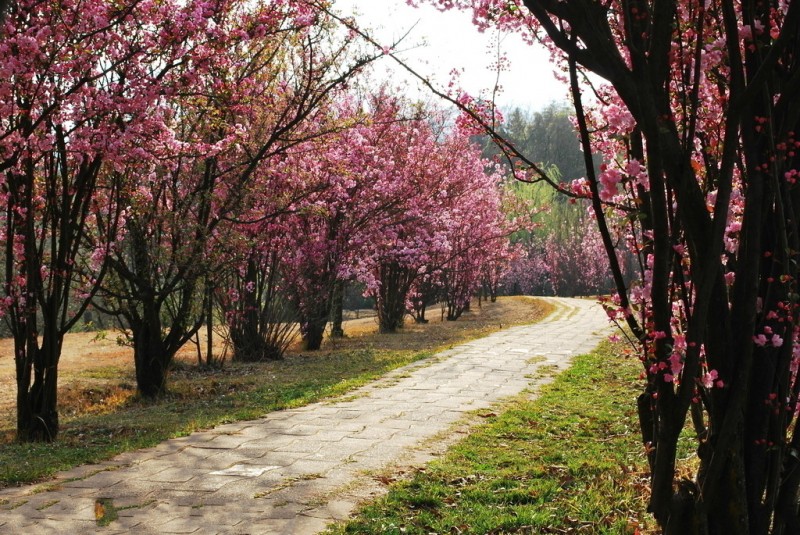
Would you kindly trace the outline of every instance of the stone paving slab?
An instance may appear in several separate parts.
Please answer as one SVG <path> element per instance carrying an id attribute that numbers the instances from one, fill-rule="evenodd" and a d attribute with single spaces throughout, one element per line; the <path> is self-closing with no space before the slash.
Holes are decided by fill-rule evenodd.
<path id="1" fill-rule="evenodd" d="M 364 472 L 399 464 L 414 451 L 415 461 L 430 459 L 419 446 L 449 430 L 467 414 L 546 382 L 548 377 L 535 373 L 543 366 L 560 371 L 569 367 L 572 356 L 592 350 L 610 328 L 601 307 L 588 300 L 552 298 L 556 311 L 539 324 L 511 328 L 444 351 L 429 359 L 394 371 L 384 378 L 350 393 L 344 401 L 324 402 L 270 414 L 259 420 L 233 423 L 165 442 L 154 448 L 126 453 L 99 465 L 82 467 L 64 473 L 45 491 L 35 486 L 0 490 L 0 533 L 41 534 L 135 533 L 148 534 L 311 534 L 321 532 L 329 523 L 348 518 L 359 500 L 381 490 Z M 101 498 L 117 518 L 100 527 L 96 505 Z"/>

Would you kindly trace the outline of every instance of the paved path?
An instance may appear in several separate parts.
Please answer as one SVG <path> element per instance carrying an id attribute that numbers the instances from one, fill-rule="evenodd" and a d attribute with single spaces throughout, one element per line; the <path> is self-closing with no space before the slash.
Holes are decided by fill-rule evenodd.
<path id="1" fill-rule="evenodd" d="M 153 533 L 164 534 L 312 534 L 323 530 L 328 523 L 348 517 L 356 504 L 376 482 L 364 473 L 392 465 L 425 460 L 425 441 L 449 431 L 469 411 L 485 408 L 497 401 L 536 386 L 545 376 L 535 373 L 542 365 L 566 369 L 572 356 L 592 350 L 608 328 L 604 312 L 591 301 L 554 298 L 557 309 L 548 319 L 535 325 L 512 328 L 440 353 L 430 360 L 400 369 L 336 402 L 325 402 L 270 414 L 259 420 L 235 423 L 165 442 L 156 447 L 124 454 L 99 465 L 84 466 L 59 475 L 59 483 L 45 493 L 32 487 L 0 491 L 0 533 L 17 534 Z M 98 526 L 97 516 L 103 514 L 112 519 L 106 526 Z"/>

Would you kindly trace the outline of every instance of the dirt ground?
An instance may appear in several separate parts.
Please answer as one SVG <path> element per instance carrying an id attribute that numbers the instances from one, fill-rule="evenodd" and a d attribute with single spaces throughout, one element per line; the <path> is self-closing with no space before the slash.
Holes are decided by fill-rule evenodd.
<path id="1" fill-rule="evenodd" d="M 78 371 L 109 366 L 120 367 L 132 366 L 132 349 L 117 344 L 116 340 L 117 332 L 108 332 L 105 337 L 99 337 L 100 333 L 92 332 L 68 334 L 65 338 L 59 366 L 59 372 L 63 383 Z M 14 405 L 14 399 L 16 394 L 14 352 L 12 339 L 0 339 L 0 412 L 4 412 Z"/>
<path id="2" fill-rule="evenodd" d="M 127 370 L 132 374 L 134 369 L 132 348 L 120 343 L 122 333 L 114 330 L 106 331 L 71 333 L 65 337 L 59 364 L 59 386 L 64 387 L 74 380 L 78 374 L 85 375 L 92 370 L 109 369 L 113 368 Z M 13 357 L 13 340 L 9 338 L 0 338 L 0 419 L 5 419 L 1 415 L 14 408 L 16 392 L 15 377 L 15 365 Z M 370 311 L 364 311 L 359 314 L 361 318 L 345 321 L 345 327 L 359 332 L 370 331 L 375 324 L 374 314 Z M 188 363 L 197 361 L 197 343 L 188 342 L 178 353 L 178 358 Z M 221 354 L 225 349 L 220 336 L 215 336 L 214 354 Z M 205 329 L 200 334 L 201 348 L 205 357 L 206 340 Z"/>
<path id="3" fill-rule="evenodd" d="M 497 302 L 480 307 L 473 303 L 472 310 L 454 322 L 442 321 L 439 306 L 431 307 L 428 312 L 429 324 L 417 325 L 409 316 L 401 333 L 390 335 L 379 335 L 377 321 L 372 310 L 361 311 L 348 313 L 343 326 L 347 337 L 341 340 L 326 339 L 321 352 L 332 351 L 345 347 L 351 349 L 373 345 L 393 349 L 421 349 L 438 346 L 448 341 L 465 329 L 494 330 L 502 326 L 529 322 L 533 320 L 534 301 L 529 298 L 502 298 Z M 59 365 L 59 391 L 63 390 L 78 382 L 82 384 L 89 380 L 99 383 L 134 381 L 133 349 L 117 342 L 120 332 L 110 331 L 70 333 L 65 338 Z M 16 389 L 12 339 L 0 339 L 0 421 L 9 423 L 14 420 Z M 189 364 L 198 362 L 197 345 L 190 342 L 183 347 L 177 358 Z M 215 355 L 221 355 L 224 350 L 221 337 L 215 336 Z M 297 341 L 289 350 L 289 354 L 297 354 L 302 351 Z M 203 329 L 200 338 L 200 348 L 205 352 L 205 334 Z"/>

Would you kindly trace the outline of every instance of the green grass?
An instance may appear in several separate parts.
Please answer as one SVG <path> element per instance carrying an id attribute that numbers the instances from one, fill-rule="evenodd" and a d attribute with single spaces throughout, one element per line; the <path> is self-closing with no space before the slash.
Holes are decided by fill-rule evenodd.
<path id="1" fill-rule="evenodd" d="M 347 534 L 516 533 L 576 533 L 623 534 L 654 529 L 654 521 L 646 513 L 646 463 L 639 438 L 634 408 L 639 365 L 636 359 L 620 356 L 610 344 L 603 344 L 596 352 L 577 358 L 573 367 L 543 389 L 539 398 L 533 401 L 524 396 L 516 398 L 443 456 L 409 479 L 391 485 L 388 495 L 364 507 L 353 521 L 330 528 L 337 535 Z"/>

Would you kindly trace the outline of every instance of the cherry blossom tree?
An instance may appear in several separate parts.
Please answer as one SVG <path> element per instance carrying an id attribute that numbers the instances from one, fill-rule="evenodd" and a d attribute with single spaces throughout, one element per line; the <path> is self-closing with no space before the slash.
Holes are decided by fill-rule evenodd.
<path id="1" fill-rule="evenodd" d="M 545 243 L 544 260 L 548 268 L 548 279 L 556 296 L 577 296 L 600 295 L 609 293 L 612 289 L 606 253 L 599 235 L 593 226 L 593 222 L 585 220 L 589 217 L 579 219 L 579 226 L 568 228 L 566 232 L 549 236 Z"/>
<path id="2" fill-rule="evenodd" d="M 287 251 L 284 259 L 287 265 L 285 276 L 288 290 L 297 309 L 300 329 L 305 349 L 312 350 L 320 349 L 330 316 L 334 290 L 343 270 L 354 252 L 353 233 L 365 215 L 360 209 L 359 195 L 370 185 L 357 175 L 358 159 L 352 151 L 353 146 L 346 141 L 353 136 L 347 132 L 330 140 L 325 150 L 315 151 L 320 157 L 309 171 L 320 188 L 320 193 L 312 198 L 292 219 L 294 242 L 292 248 Z"/>
<path id="3" fill-rule="evenodd" d="M 127 2 L 113 5 L 100 1 L 49 3 L 33 1 L 14 2 L 2 24 L 0 49 L 0 167 L 5 214 L 2 224 L 4 272 L 2 314 L 14 338 L 17 386 L 17 432 L 20 440 L 54 440 L 58 433 L 57 392 L 57 369 L 64 334 L 78 321 L 105 272 L 104 258 L 120 235 L 126 208 L 116 201 L 116 194 L 130 177 L 129 168 L 140 154 L 140 140 L 162 131 L 156 108 L 162 82 L 182 62 L 180 43 L 199 28 L 190 15 L 197 6 L 189 4 Z M 179 14 L 188 15 L 186 26 L 158 29 L 157 22 Z M 88 242 L 87 222 L 100 221 L 102 232 Z"/>
<path id="4" fill-rule="evenodd" d="M 484 174 L 484 162 L 466 136 L 455 136 L 444 142 L 437 141 L 430 124 L 441 112 L 417 107 L 406 108 L 385 86 L 366 98 L 343 97 L 331 108 L 330 116 L 340 129 L 291 148 L 280 165 L 310 194 L 286 206 L 279 218 L 262 218 L 257 224 L 246 226 L 245 265 L 234 260 L 234 278 L 241 281 L 228 294 L 227 304 L 237 307 L 226 311 L 233 335 L 243 329 L 252 334 L 266 331 L 256 322 L 267 317 L 268 301 L 259 298 L 260 282 L 279 272 L 281 294 L 289 299 L 296 314 L 306 349 L 319 350 L 334 302 L 334 292 L 344 281 L 365 273 L 381 243 L 391 255 L 393 243 L 387 246 L 387 229 L 422 229 L 436 240 L 415 240 L 414 259 L 419 262 L 430 261 L 439 253 L 440 262 L 456 263 L 459 257 L 470 257 L 469 266 L 466 293 L 473 291 L 483 259 L 489 256 L 488 237 L 462 243 L 459 250 L 447 250 L 446 243 L 460 224 L 460 210 L 476 214 L 472 223 L 485 225 L 487 232 L 496 231 L 499 242 L 505 239 L 494 223 L 502 219 L 495 183 L 497 176 Z M 427 169 L 406 159 L 409 150 L 425 153 L 434 167 Z M 245 219 L 278 208 L 265 209 L 263 195 Z M 402 290 L 397 299 L 400 318 L 405 313 L 407 290 Z M 254 250 L 263 250 L 257 258 L 280 258 L 278 264 L 254 262 Z M 416 264 L 412 274 L 415 280 L 423 269 Z M 237 353 L 241 344 L 233 340 Z M 283 349 L 270 353 L 279 357 Z"/>
<path id="5" fill-rule="evenodd" d="M 337 132 L 298 145 L 284 153 L 281 161 L 271 167 L 270 174 L 292 178 L 292 183 L 282 183 L 281 196 L 255 194 L 251 205 L 239 218 L 242 222 L 230 229 L 216 245 L 227 250 L 225 281 L 218 288 L 222 309 L 228 323 L 235 359 L 249 361 L 280 359 L 296 333 L 295 324 L 299 323 L 301 334 L 308 340 L 310 332 L 319 348 L 327 320 L 332 282 L 336 277 L 341 250 L 337 232 L 344 212 L 339 212 L 327 202 L 348 201 L 332 191 L 339 176 L 347 173 L 336 166 L 342 162 L 331 151 L 339 145 Z M 278 187 L 277 178 L 258 187 Z"/>
<path id="6" fill-rule="evenodd" d="M 510 201 L 505 209 L 519 219 L 521 229 L 511 237 L 521 254 L 514 256 L 514 265 L 508 271 L 509 278 L 505 282 L 508 288 L 533 292 L 537 295 L 597 295 L 612 290 L 612 278 L 607 266 L 606 252 L 593 220 L 591 205 L 586 199 L 567 198 L 546 184 L 514 181 L 513 166 L 521 162 L 512 155 L 508 160 L 501 153 L 494 156 L 506 167 L 509 178 L 507 188 Z M 580 177 L 577 168 L 583 169 L 583 158 L 577 133 L 563 106 L 551 106 L 527 119 L 519 110 L 512 110 L 508 125 L 503 124 L 498 132 L 528 158 L 538 163 L 552 180 L 563 180 L 565 169 L 567 179 Z M 488 136 L 481 136 L 485 143 L 491 143 L 483 152 L 491 154 L 502 151 Z"/>
<path id="7" fill-rule="evenodd" d="M 392 210 L 385 212 L 366 232 L 370 234 L 363 240 L 370 244 L 369 252 L 362 257 L 358 267 L 360 280 L 365 283 L 369 294 L 375 298 L 381 332 L 393 332 L 402 326 L 408 305 L 409 293 L 417 278 L 423 274 L 431 259 L 445 246 L 444 227 L 437 223 L 444 214 L 439 209 L 440 201 L 449 195 L 447 184 L 450 177 L 440 166 L 443 162 L 434 131 L 421 110 L 405 110 L 396 105 L 394 120 L 385 124 L 385 131 L 379 131 L 381 152 L 373 155 L 372 173 L 381 177 L 384 186 L 380 194 L 385 198 L 396 200 Z"/>
<path id="8" fill-rule="evenodd" d="M 335 292 L 345 281 L 354 277 L 354 266 L 367 247 L 366 237 L 373 235 L 372 230 L 389 213 L 394 213 L 402 201 L 391 193 L 398 185 L 386 183 L 387 176 L 374 172 L 375 157 L 380 158 L 387 147 L 381 139 L 382 134 L 399 120 L 393 114 L 392 98 L 384 87 L 367 99 L 343 96 L 336 104 L 333 115 L 340 128 L 336 133 L 315 141 L 314 147 L 300 147 L 291 165 L 294 174 L 306 177 L 309 184 L 313 184 L 316 191 L 294 207 L 288 225 L 292 243 L 282 256 L 285 286 L 297 313 L 305 348 L 313 351 L 320 348 L 333 305 Z"/>
<path id="9" fill-rule="evenodd" d="M 415 323 L 422 324 L 428 323 L 426 316 L 427 308 L 432 305 L 440 301 L 442 293 L 441 271 L 431 266 L 425 266 L 409 292 L 408 299 L 410 305 L 409 310 L 414 319 Z"/>
<path id="10" fill-rule="evenodd" d="M 296 200 L 312 193 L 295 181 L 285 161 L 287 151 L 307 140 L 322 136 L 329 129 L 327 108 L 338 90 L 373 57 L 357 55 L 351 46 L 352 39 L 334 34 L 316 5 L 303 1 L 258 3 L 232 2 L 224 4 L 225 9 L 209 19 L 214 25 L 208 41 L 187 44 L 198 57 L 185 64 L 182 73 L 190 89 L 169 96 L 170 126 L 174 140 L 153 150 L 158 162 L 146 183 L 139 183 L 128 198 L 134 208 L 128 220 L 126 236 L 109 261 L 113 272 L 100 296 L 104 310 L 120 315 L 129 329 L 137 372 L 137 387 L 142 396 L 153 397 L 165 392 L 167 372 L 176 352 L 211 318 L 201 300 L 212 294 L 202 284 L 216 285 L 209 275 L 218 270 L 209 247 L 213 233 L 225 234 L 224 226 L 247 223 L 238 216 L 267 220 L 290 208 Z M 266 211 L 257 215 L 247 206 L 254 202 Z M 272 202 L 258 200 L 266 195 Z"/>
<path id="11" fill-rule="evenodd" d="M 396 200 L 392 210 L 386 211 L 365 231 L 373 234 L 363 240 L 368 246 L 367 252 L 360 260 L 358 268 L 359 277 L 376 301 L 381 332 L 393 332 L 401 327 L 407 310 L 415 309 L 419 321 L 424 320 L 424 309 L 433 292 L 444 283 L 446 273 L 454 308 L 453 320 L 458 314 L 455 309 L 464 307 L 479 283 L 482 264 L 497 249 L 489 243 L 507 244 L 507 238 L 502 227 L 498 188 L 499 175 L 485 172 L 490 163 L 480 157 L 480 148 L 470 142 L 470 133 L 459 129 L 445 132 L 446 117 L 436 110 L 421 116 L 412 114 L 425 110 L 418 109 L 408 114 L 406 120 L 386 124 L 390 127 L 379 135 L 383 152 L 371 168 L 384 183 L 383 197 Z"/>
<path id="12" fill-rule="evenodd" d="M 452 170 L 467 186 L 459 196 L 450 199 L 454 203 L 445 211 L 450 219 L 446 225 L 447 250 L 445 262 L 435 267 L 440 271 L 441 293 L 447 311 L 446 319 L 450 321 L 458 319 L 468 308 L 472 296 L 479 291 L 485 281 L 496 290 L 492 283 L 502 272 L 502 260 L 507 256 L 510 246 L 509 237 L 513 229 L 503 210 L 501 183 L 501 175 L 498 169 L 491 173 L 486 172 L 488 162 L 480 158 L 476 146 L 467 144 L 468 137 L 461 135 L 448 144 L 448 154 L 457 154 L 458 167 Z M 458 145 L 452 144 L 456 139 L 461 141 Z"/>
<path id="13" fill-rule="evenodd" d="M 572 193 L 589 197 L 617 288 L 608 314 L 626 325 L 640 346 L 646 384 L 638 403 L 642 435 L 651 471 L 650 509 L 666 533 L 794 533 L 800 531 L 798 450 L 800 435 L 795 426 L 798 410 L 798 255 L 797 138 L 800 116 L 798 55 L 800 51 L 800 6 L 797 2 L 711 1 L 616 2 L 529 0 L 431 1 L 443 8 L 470 8 L 479 27 L 497 26 L 522 32 L 531 42 L 539 41 L 552 50 L 571 82 L 573 102 L 587 165 L 585 178 L 573 184 Z M 623 235 L 636 256 L 640 271 L 639 281 L 627 285 L 614 249 L 613 232 Z M 683 477 L 691 468 L 678 459 L 678 440 L 688 425 L 696 437 L 698 467 L 692 479 Z M 597 101 L 585 109 L 579 71 L 589 71 L 608 82 L 595 90 Z M 555 187 L 570 192 L 529 162 L 528 179 L 551 181 Z M 596 174 L 590 156 L 593 150 L 603 155 L 604 166 Z"/>
<path id="14" fill-rule="evenodd" d="M 554 294 L 561 296 L 594 295 L 606 294 L 613 290 L 613 284 L 603 243 L 594 223 L 593 214 L 587 212 L 589 205 L 585 202 L 571 204 L 554 200 L 544 218 L 546 222 L 538 230 L 543 242 L 543 259 L 547 267 L 547 278 Z M 617 256 L 623 256 L 618 251 Z"/>
<path id="15" fill-rule="evenodd" d="M 207 253 L 211 235 L 231 223 L 251 193 L 251 185 L 270 168 L 287 148 L 324 133 L 326 102 L 372 57 L 353 50 L 352 37 L 336 33 L 324 13 L 325 3 L 297 1 L 256 3 L 233 0 L 174 2 L 14 2 L 1 25 L 0 60 L 0 168 L 6 216 L 2 224 L 4 272 L 2 314 L 15 339 L 18 392 L 18 434 L 22 440 L 53 440 L 58 430 L 56 391 L 60 342 L 92 300 L 106 311 L 120 314 L 133 342 L 139 391 L 148 397 L 164 391 L 166 371 L 175 351 L 197 330 L 208 312 L 210 274 L 219 258 Z M 259 184 L 279 197 L 287 190 L 277 182 Z"/>
<path id="16" fill-rule="evenodd" d="M 296 336 L 296 312 L 289 299 L 283 275 L 285 267 L 283 260 L 284 254 L 291 248 L 291 225 L 285 224 L 287 218 L 272 218 L 267 229 L 262 225 L 234 229 L 238 236 L 233 240 L 230 232 L 221 240 L 214 245 L 225 252 L 230 268 L 215 277 L 216 287 L 215 292 L 227 329 L 227 333 L 233 349 L 234 361 L 255 362 L 280 359 Z"/>

